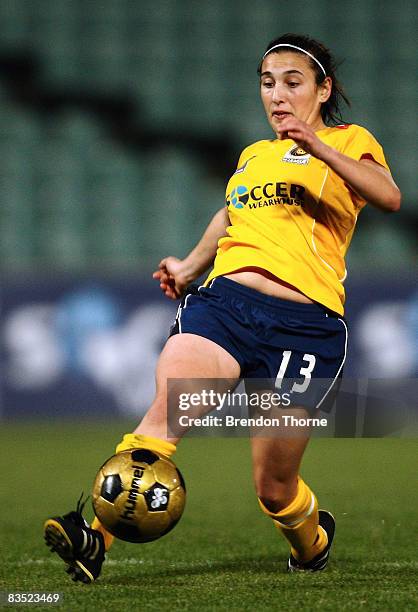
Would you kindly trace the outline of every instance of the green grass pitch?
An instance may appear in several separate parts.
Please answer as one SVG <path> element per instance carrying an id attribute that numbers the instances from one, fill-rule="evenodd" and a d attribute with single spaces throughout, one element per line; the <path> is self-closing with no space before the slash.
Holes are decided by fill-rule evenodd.
<path id="1" fill-rule="evenodd" d="M 180 523 L 171 533 L 157 542 L 140 545 L 117 542 L 108 557 L 99 580 L 88 586 L 72 582 L 64 571 L 64 564 L 43 544 L 42 525 L 46 517 L 72 510 L 81 491 L 89 491 L 98 466 L 112 453 L 115 443 L 133 424 L 120 423 L 61 424 L 3 425 L 0 437 L 1 459 L 1 506 L 0 591 L 61 591 L 64 603 L 55 609 L 74 611 L 189 610 L 328 610 L 332 611 L 349 610 L 418 610 L 417 576 L 418 572 L 418 498 L 417 473 L 418 441 L 413 439 L 314 439 L 306 452 L 302 474 L 318 496 L 320 505 L 334 512 L 337 522 L 336 537 L 329 566 L 323 574 L 286 575 L 287 547 L 267 517 L 260 512 L 252 487 L 249 443 L 247 439 L 185 438 L 177 452 L 176 461 L 185 476 L 188 492 L 186 510 Z M 86 517 L 92 519 L 90 506 Z"/>

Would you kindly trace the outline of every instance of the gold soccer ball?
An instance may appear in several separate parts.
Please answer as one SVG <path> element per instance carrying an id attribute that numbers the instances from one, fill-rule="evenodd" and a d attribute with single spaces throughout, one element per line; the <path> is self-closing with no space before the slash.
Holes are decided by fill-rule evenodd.
<path id="1" fill-rule="evenodd" d="M 181 474 L 172 461 L 163 457 L 157 453 L 146 449 L 135 449 L 121 452 L 109 458 L 100 469 L 94 482 L 92 496 L 94 513 L 107 530 L 116 537 L 126 541 L 138 543 L 153 541 L 168 533 L 179 521 L 184 510 L 186 494 L 185 484 Z"/>

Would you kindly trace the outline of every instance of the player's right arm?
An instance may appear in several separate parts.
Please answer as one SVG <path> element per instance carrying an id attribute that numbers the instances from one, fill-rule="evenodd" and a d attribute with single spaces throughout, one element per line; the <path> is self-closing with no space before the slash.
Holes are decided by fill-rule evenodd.
<path id="1" fill-rule="evenodd" d="M 215 258 L 219 239 L 227 235 L 226 229 L 230 224 L 227 209 L 224 205 L 213 217 L 199 242 L 189 254 L 182 260 L 172 256 L 166 257 L 160 261 L 158 270 L 153 273 L 153 278 L 160 280 L 160 288 L 167 297 L 172 299 L 176 299 L 180 297 L 188 285 L 206 271 L 212 264 Z"/>

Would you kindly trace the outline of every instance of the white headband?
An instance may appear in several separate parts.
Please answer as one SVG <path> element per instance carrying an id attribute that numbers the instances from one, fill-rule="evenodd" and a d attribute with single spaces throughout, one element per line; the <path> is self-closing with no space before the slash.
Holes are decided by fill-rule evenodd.
<path id="1" fill-rule="evenodd" d="M 265 58 L 270 52 L 279 47 L 290 47 L 295 49 L 306 54 L 307 55 L 314 61 L 315 61 L 322 71 L 325 77 L 327 76 L 324 68 L 317 58 L 316 58 L 309 52 L 304 49 L 289 43 L 282 43 L 274 46 L 267 50 L 263 56 L 263 61 Z"/>

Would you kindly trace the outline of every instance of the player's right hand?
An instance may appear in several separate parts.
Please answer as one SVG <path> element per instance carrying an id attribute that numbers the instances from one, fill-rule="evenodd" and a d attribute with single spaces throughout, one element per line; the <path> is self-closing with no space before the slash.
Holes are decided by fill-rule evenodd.
<path id="1" fill-rule="evenodd" d="M 158 270 L 153 273 L 153 278 L 159 280 L 161 289 L 167 297 L 174 300 L 180 298 L 191 280 L 186 273 L 186 265 L 184 261 L 172 256 L 170 256 L 161 260 L 159 264 Z"/>

